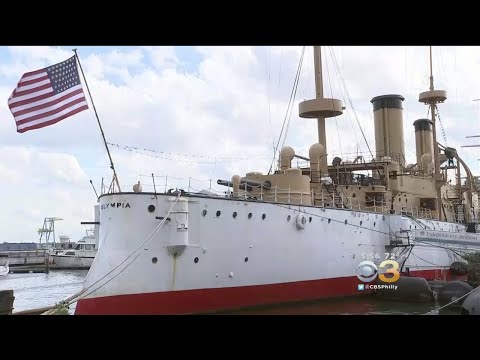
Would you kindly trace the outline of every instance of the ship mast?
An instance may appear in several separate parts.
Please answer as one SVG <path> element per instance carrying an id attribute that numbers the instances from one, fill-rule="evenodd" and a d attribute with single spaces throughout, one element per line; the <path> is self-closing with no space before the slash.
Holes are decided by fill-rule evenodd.
<path id="1" fill-rule="evenodd" d="M 340 100 L 331 98 L 324 98 L 323 90 L 321 46 L 314 46 L 314 58 L 315 78 L 316 98 L 311 100 L 304 101 L 299 104 L 299 116 L 303 118 L 317 118 L 318 136 L 318 142 L 323 146 L 325 155 L 328 154 L 327 151 L 325 122 L 325 118 L 338 116 L 342 114 L 344 108 L 342 103 Z M 323 156 L 321 160 L 323 164 L 322 169 L 327 169 L 327 156 Z"/>
<path id="2" fill-rule="evenodd" d="M 316 99 L 323 99 L 323 86 L 322 71 L 321 48 L 320 46 L 314 46 L 314 57 L 315 79 L 316 95 Z M 327 154 L 326 140 L 325 117 L 317 117 L 318 133 L 318 142 L 324 146 L 324 150 Z"/>
<path id="3" fill-rule="evenodd" d="M 419 101 L 430 106 L 433 132 L 434 152 L 433 156 L 434 158 L 434 175 L 437 198 L 438 220 L 443 220 L 442 212 L 443 204 L 442 206 L 441 187 L 444 183 L 443 177 L 440 171 L 439 150 L 436 133 L 436 103 L 443 103 L 446 99 L 446 91 L 442 90 L 435 90 L 434 87 L 433 71 L 432 58 L 432 48 L 430 45 L 429 50 L 430 76 L 430 86 L 429 91 L 421 93 L 419 96 Z"/>

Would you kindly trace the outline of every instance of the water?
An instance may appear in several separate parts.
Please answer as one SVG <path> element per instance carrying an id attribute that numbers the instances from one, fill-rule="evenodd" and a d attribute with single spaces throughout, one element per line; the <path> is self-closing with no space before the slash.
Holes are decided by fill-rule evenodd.
<path id="1" fill-rule="evenodd" d="M 389 300 L 383 300 L 370 296 L 358 296 L 360 297 L 323 300 L 291 304 L 274 305 L 258 307 L 252 309 L 226 312 L 222 314 L 243 315 L 409 315 L 423 314 L 436 309 L 441 305 L 433 302 L 421 303 L 404 302 Z M 14 312 L 54 305 L 80 291 L 88 270 L 74 270 L 70 271 L 52 271 L 47 274 L 9 274 L 0 278 L 0 290 L 10 289 L 15 291 Z M 433 314 L 448 315 L 459 314 L 458 308 L 449 308 Z M 73 315 L 76 304 L 72 304 L 68 312 Z"/>
<path id="2" fill-rule="evenodd" d="M 10 274 L 0 277 L 0 290 L 14 290 L 14 312 L 44 307 L 51 306 L 71 296 L 80 291 L 88 270 L 72 270 L 70 271 L 52 271 L 47 274 L 43 273 L 19 274 Z M 76 304 L 72 304 L 69 309 L 69 313 L 73 315 Z"/>

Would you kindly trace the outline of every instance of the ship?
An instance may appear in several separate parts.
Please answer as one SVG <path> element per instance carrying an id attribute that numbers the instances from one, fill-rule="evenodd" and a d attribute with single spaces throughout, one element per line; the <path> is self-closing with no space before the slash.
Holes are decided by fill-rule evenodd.
<path id="1" fill-rule="evenodd" d="M 86 235 L 76 242 L 70 242 L 68 237 L 64 236 L 60 236 L 60 246 L 55 249 L 53 253 L 50 254 L 51 265 L 51 269 L 63 270 L 70 269 L 86 270 L 89 269 L 94 259 L 97 252 L 96 245 L 97 247 L 96 239 L 93 233 L 94 229 L 86 230 Z"/>
<path id="2" fill-rule="evenodd" d="M 299 102 L 298 109 L 300 118 L 318 120 L 318 142 L 310 145 L 308 157 L 285 145 L 280 151 L 276 168 L 267 174 L 255 171 L 216 181 L 227 189 L 222 195 L 173 189 L 149 192 L 143 190 L 140 183 L 133 185 L 133 191 L 123 192 L 113 186 L 110 191 L 99 196 L 95 209 L 98 251 L 85 280 L 82 294 L 77 304 L 74 314 L 194 314 L 233 310 L 253 306 L 361 295 L 359 283 L 377 273 L 358 266 L 367 260 L 378 269 L 384 260 L 394 260 L 399 276 L 440 280 L 458 279 L 466 274 L 458 271 L 458 264 L 468 263 L 464 255 L 480 250 L 480 238 L 477 233 L 478 209 L 477 179 L 455 149 L 437 142 L 437 106 L 447 99 L 446 91 L 434 88 L 430 49 L 430 88 L 419 95 L 418 100 L 429 107 L 431 117 L 415 119 L 410 136 L 416 135 L 416 163 L 408 164 L 405 159 L 402 94 L 382 94 L 371 99 L 375 132 L 375 152 L 352 159 L 335 158 L 328 164 L 325 120 L 341 115 L 346 108 L 341 100 L 323 97 L 322 48 L 314 45 L 314 59 L 316 98 Z M 307 161 L 305 166 L 294 166 L 297 158 Z M 462 172 L 467 175 L 464 182 L 461 177 Z"/>

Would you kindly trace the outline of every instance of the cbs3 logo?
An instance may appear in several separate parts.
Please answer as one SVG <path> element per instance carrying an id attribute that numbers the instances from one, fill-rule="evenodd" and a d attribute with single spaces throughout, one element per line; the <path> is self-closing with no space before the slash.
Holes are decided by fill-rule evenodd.
<path id="1" fill-rule="evenodd" d="M 393 260 L 385 260 L 380 263 L 379 268 L 386 268 L 385 274 L 378 274 L 378 269 L 376 265 L 371 261 L 362 261 L 357 267 L 357 275 L 358 279 L 364 282 L 371 282 L 378 277 L 383 282 L 387 283 L 391 283 L 395 282 L 400 278 L 399 265 L 397 261 Z M 387 277 L 386 274 L 391 274 L 392 276 Z M 387 265 L 391 265 L 391 267 L 386 267 Z"/>

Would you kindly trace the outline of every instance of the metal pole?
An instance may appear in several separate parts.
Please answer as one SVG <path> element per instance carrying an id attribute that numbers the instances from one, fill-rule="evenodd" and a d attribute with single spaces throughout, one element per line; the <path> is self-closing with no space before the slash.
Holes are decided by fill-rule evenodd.
<path id="1" fill-rule="evenodd" d="M 101 133 L 107 152 L 110 162 L 110 166 L 112 170 L 114 175 L 114 179 L 120 192 L 121 192 L 121 189 L 119 184 L 118 179 L 114 166 L 111 155 L 109 150 L 101 124 L 94 104 L 93 99 L 90 92 L 86 78 L 84 74 L 83 69 L 81 65 L 80 60 L 77 53 L 77 49 L 73 49 L 74 53 L 75 53 L 75 57 L 79 65 L 86 87 L 88 93 L 91 101 L 92 102 L 92 106 L 97 120 Z"/>
<path id="2" fill-rule="evenodd" d="M 324 95 L 323 94 L 322 64 L 321 55 L 321 46 L 314 46 L 314 61 L 315 75 L 316 99 L 322 99 Z M 326 136 L 325 121 L 324 117 L 317 118 L 318 134 L 318 142 L 324 146 L 325 153 L 327 151 Z M 325 164 L 326 164 L 326 159 L 322 159 Z"/>

